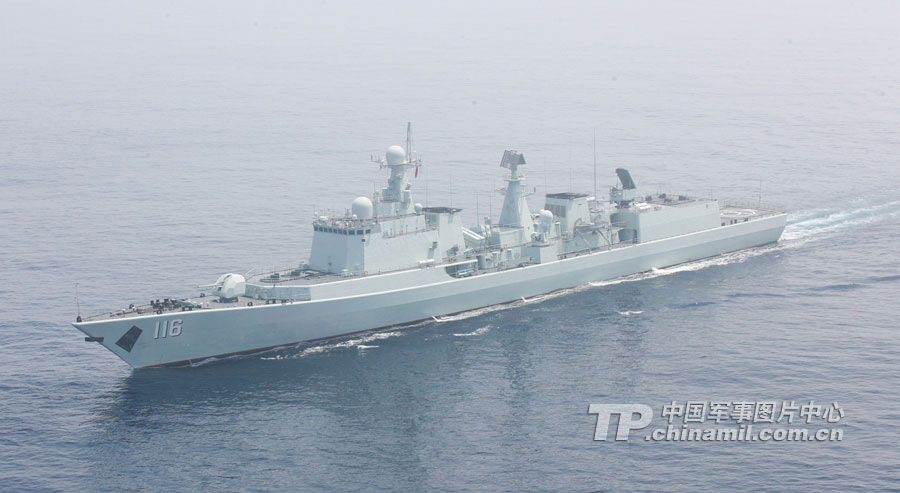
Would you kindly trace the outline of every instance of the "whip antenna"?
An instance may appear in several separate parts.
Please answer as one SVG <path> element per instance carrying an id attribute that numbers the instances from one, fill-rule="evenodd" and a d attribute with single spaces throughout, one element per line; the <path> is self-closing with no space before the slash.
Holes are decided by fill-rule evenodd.
<path id="1" fill-rule="evenodd" d="M 596 147 L 596 128 L 594 128 L 593 133 L 593 176 L 594 194 L 595 204 L 597 200 L 597 170 Z"/>
<path id="2" fill-rule="evenodd" d="M 78 293 L 78 283 L 76 283 L 75 286 L 75 297 L 77 312 L 77 321 L 81 321 L 82 317 L 80 309 L 80 305 Z"/>

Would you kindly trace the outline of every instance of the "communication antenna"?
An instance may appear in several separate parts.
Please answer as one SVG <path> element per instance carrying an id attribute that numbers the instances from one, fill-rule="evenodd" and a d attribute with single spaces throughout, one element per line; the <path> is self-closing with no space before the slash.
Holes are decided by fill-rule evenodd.
<path id="1" fill-rule="evenodd" d="M 481 220 L 480 217 L 479 206 L 478 193 L 479 192 L 475 191 L 476 205 L 476 220 L 474 224 L 479 225 Z"/>
<path id="2" fill-rule="evenodd" d="M 414 160 L 413 154 L 414 155 L 412 139 L 412 133 L 411 122 L 408 122 L 407 133 L 406 145 L 407 155 L 407 159 L 411 164 Z"/>
<path id="3" fill-rule="evenodd" d="M 419 169 L 422 165 L 422 163 L 414 149 L 414 141 L 412 135 L 412 129 L 411 122 L 408 122 L 407 133 L 406 149 L 407 153 L 407 165 L 415 165 L 415 177 L 419 176 L 418 175 Z"/>
<path id="4" fill-rule="evenodd" d="M 78 283 L 76 283 L 75 286 L 75 297 L 77 312 L 77 317 L 80 322 L 81 318 L 81 315 L 79 298 L 78 291 Z"/>
<path id="5" fill-rule="evenodd" d="M 596 147 L 596 127 L 593 130 L 593 175 L 594 197 L 596 203 L 597 197 L 597 170 Z"/>
<path id="6" fill-rule="evenodd" d="M 492 197 L 494 192 L 493 185 L 493 181 L 492 176 L 489 180 L 490 185 L 489 202 L 489 216 L 492 224 L 493 221 L 492 202 Z"/>

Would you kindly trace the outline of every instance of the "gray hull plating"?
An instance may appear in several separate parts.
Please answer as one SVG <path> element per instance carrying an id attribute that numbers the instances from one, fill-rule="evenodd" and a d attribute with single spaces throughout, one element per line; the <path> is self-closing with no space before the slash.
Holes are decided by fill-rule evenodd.
<path id="1" fill-rule="evenodd" d="M 609 250 L 601 250 L 551 262 L 457 278 L 449 276 L 442 266 L 415 269 L 392 275 L 403 276 L 393 283 L 386 277 L 379 282 L 385 289 L 361 289 L 362 284 L 346 285 L 345 294 L 325 299 L 278 304 L 180 312 L 73 324 L 90 337 L 103 338 L 102 345 L 135 368 L 188 363 L 218 356 L 255 351 L 406 323 L 508 302 L 558 290 L 664 267 L 776 242 L 786 225 L 786 214 L 777 214 L 749 221 Z M 139 327 L 140 333 L 136 340 L 117 344 L 132 327 Z M 177 335 L 165 332 L 165 327 L 180 326 Z M 372 282 L 384 276 L 370 276 L 362 279 Z"/>

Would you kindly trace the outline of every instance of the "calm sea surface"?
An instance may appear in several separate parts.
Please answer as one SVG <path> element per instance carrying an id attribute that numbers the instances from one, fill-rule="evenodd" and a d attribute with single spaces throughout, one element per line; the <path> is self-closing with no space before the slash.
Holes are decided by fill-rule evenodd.
<path id="1" fill-rule="evenodd" d="M 725 487 L 753 490 L 900 489 L 900 87 L 900 5 L 896 2 L 713 2 L 349 3 L 3 2 L 0 20 L 0 490 L 605 490 L 690 490 Z M 640 188 L 779 204 L 791 213 L 780 245 L 771 246 L 421 325 L 183 368 L 135 371 L 74 329 L 76 282 L 83 313 L 94 313 L 157 297 L 192 295 L 223 272 L 296 263 L 308 252 L 314 208 L 344 209 L 387 179 L 368 156 L 402 140 L 409 120 L 426 167 L 413 185 L 417 201 L 465 208 L 466 222 L 499 211 L 502 150 L 524 152 L 534 211 L 545 191 L 592 191 L 592 135 L 596 130 L 600 193 L 615 182 L 614 167 L 628 167 Z M 644 403 L 656 409 L 673 400 L 811 400 L 843 407 L 843 441 L 812 443 L 655 443 L 636 437 L 625 443 L 595 442 L 590 403 Z"/>

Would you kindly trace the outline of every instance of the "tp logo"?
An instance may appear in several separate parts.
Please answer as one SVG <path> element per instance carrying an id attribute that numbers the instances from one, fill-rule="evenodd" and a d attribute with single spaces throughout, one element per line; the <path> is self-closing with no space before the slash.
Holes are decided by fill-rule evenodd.
<path id="1" fill-rule="evenodd" d="M 653 413 L 651 407 L 643 404 L 590 404 L 588 414 L 597 414 L 597 422 L 594 436 L 594 440 L 599 441 L 605 441 L 607 438 L 607 433 L 612 415 L 618 415 L 619 417 L 615 440 L 620 441 L 627 441 L 631 429 L 642 429 L 649 425 L 652 419 Z M 633 417 L 637 415 L 637 420 Z"/>

